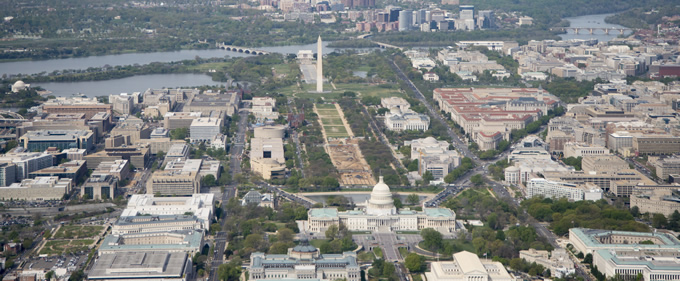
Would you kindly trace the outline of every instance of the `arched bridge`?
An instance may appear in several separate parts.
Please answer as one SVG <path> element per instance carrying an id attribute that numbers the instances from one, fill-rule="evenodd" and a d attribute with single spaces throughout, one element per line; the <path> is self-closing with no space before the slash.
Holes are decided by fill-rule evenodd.
<path id="1" fill-rule="evenodd" d="M 217 43 L 216 46 L 217 48 L 224 49 L 228 51 L 240 52 L 241 53 L 257 55 L 261 55 L 270 54 L 270 52 L 259 50 L 243 47 L 229 45 L 222 43 Z"/>
<path id="2" fill-rule="evenodd" d="M 629 31 L 634 31 L 633 29 L 627 28 L 602 27 L 556 27 L 549 29 L 552 31 L 560 31 L 562 32 L 573 31 L 575 35 L 581 32 L 587 32 L 590 34 L 595 34 L 595 32 L 600 31 L 604 34 L 608 35 L 612 32 L 616 34 L 623 34 Z"/>

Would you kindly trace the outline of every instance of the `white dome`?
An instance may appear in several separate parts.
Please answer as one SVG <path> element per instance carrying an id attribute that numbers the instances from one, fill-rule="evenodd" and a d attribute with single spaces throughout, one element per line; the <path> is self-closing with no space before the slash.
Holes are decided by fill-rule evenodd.
<path id="1" fill-rule="evenodd" d="M 25 87 L 25 83 L 23 81 L 20 80 L 16 81 L 13 85 L 13 87 L 21 87 L 21 88 Z"/>
<path id="2" fill-rule="evenodd" d="M 437 140 L 435 138 L 431 137 L 427 137 L 426 139 L 425 137 L 424 143 L 429 144 L 436 144 L 437 142 Z"/>
<path id="3" fill-rule="evenodd" d="M 370 204 L 379 205 L 393 205 L 393 201 L 391 192 L 388 185 L 385 184 L 381 175 L 379 181 L 374 187 L 372 191 L 370 200 L 369 201 Z"/>

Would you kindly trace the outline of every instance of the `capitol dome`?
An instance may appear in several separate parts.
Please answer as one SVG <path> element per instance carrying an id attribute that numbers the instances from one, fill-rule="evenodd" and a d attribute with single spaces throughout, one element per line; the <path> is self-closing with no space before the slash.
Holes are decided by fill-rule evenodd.
<path id="1" fill-rule="evenodd" d="M 390 189 L 388 185 L 384 183 L 382 176 L 379 176 L 379 181 L 374 187 L 372 191 L 370 199 L 368 201 L 366 212 L 367 214 L 376 215 L 391 215 L 396 213 L 396 210 Z"/>

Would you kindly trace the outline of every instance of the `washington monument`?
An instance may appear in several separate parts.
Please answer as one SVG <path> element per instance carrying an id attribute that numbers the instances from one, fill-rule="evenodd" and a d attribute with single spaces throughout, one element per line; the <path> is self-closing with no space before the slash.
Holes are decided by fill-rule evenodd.
<path id="1" fill-rule="evenodd" d="M 321 36 L 318 37 L 317 48 L 317 65 L 316 69 L 317 71 L 317 76 L 316 83 L 317 81 L 316 91 L 319 93 L 323 93 L 323 60 L 322 62 L 323 54 L 322 49 L 323 49 Z"/>

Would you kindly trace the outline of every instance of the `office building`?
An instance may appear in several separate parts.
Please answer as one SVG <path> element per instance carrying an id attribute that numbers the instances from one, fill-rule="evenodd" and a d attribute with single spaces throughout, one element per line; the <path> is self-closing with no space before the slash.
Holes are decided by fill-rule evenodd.
<path id="1" fill-rule="evenodd" d="M 680 280 L 680 268 L 677 261 L 679 257 L 677 252 L 657 251 L 617 250 L 598 250 L 593 255 L 593 265 L 597 267 L 600 272 L 608 278 L 620 278 L 626 280 L 633 280 L 641 275 L 643 280 Z"/>
<path id="2" fill-rule="evenodd" d="M 634 136 L 633 141 L 633 148 L 638 154 L 661 155 L 668 155 L 680 153 L 680 137 L 669 135 L 642 134 Z"/>
<path id="3" fill-rule="evenodd" d="M 177 215 L 181 215 L 187 213 L 191 213 L 202 221 L 210 222 L 212 218 L 214 194 L 194 194 L 190 197 L 158 197 L 146 194 L 136 194 L 131 196 L 126 207 L 120 217 L 133 216 Z"/>
<path id="4" fill-rule="evenodd" d="M 607 155 L 610 154 L 608 149 L 602 146 L 590 145 L 584 143 L 574 142 L 569 142 L 564 145 L 564 157 L 567 158 L 572 157 L 576 158 L 578 157 Z"/>
<path id="5" fill-rule="evenodd" d="M 576 184 L 594 183 L 605 191 L 610 191 L 611 183 L 615 181 L 621 181 L 621 180 L 638 182 L 641 183 L 654 183 L 654 182 L 636 170 L 632 169 L 627 169 L 614 172 L 599 172 L 591 171 L 587 172 L 583 171 L 555 172 L 548 172 L 542 173 L 546 180 L 565 182 Z"/>
<path id="6" fill-rule="evenodd" d="M 5 200 L 21 200 L 32 201 L 55 200 L 61 200 L 65 195 L 71 191 L 72 183 L 71 179 L 61 179 L 57 177 L 37 177 L 34 179 L 25 179 L 20 182 L 22 183 L 14 183 L 6 187 L 0 187 L 0 199 Z"/>
<path id="7" fill-rule="evenodd" d="M 318 249 L 308 244 L 307 241 L 302 241 L 300 245 L 288 249 L 287 254 L 267 254 L 259 252 L 253 253 L 250 258 L 249 280 L 301 280 L 306 279 L 324 281 L 331 281 L 339 279 L 350 281 L 359 281 L 361 278 L 360 274 L 361 270 L 356 259 L 356 253 L 352 252 L 345 252 L 341 254 L 320 254 Z"/>
<path id="8" fill-rule="evenodd" d="M 340 212 L 334 208 L 313 208 L 308 211 L 308 232 L 322 232 L 326 230 L 332 225 L 338 225 L 341 223 L 351 231 L 374 231 L 378 232 L 393 231 L 417 231 L 427 228 L 432 228 L 444 234 L 455 232 L 457 228 L 455 212 L 447 208 L 426 208 L 422 211 L 414 211 L 406 209 L 398 211 L 394 205 L 391 193 L 389 187 L 384 183 L 381 175 L 379 182 L 374 187 L 370 199 L 364 203 L 365 208 L 362 210 L 355 210 Z"/>
<path id="9" fill-rule="evenodd" d="M 270 120 L 276 120 L 280 114 L 274 111 L 276 104 L 276 99 L 269 97 L 253 97 L 252 102 L 252 112 L 256 119 L 262 121 L 269 119 Z"/>
<path id="10" fill-rule="evenodd" d="M 431 263 L 431 267 L 429 272 L 425 272 L 426 279 L 429 281 L 468 281 L 475 280 L 498 281 L 512 281 L 514 279 L 500 262 L 494 261 L 487 259 L 481 259 L 475 254 L 467 251 L 464 251 L 453 254 L 453 261 L 439 261 Z"/>
<path id="11" fill-rule="evenodd" d="M 201 112 L 167 112 L 164 116 L 163 124 L 165 129 L 172 130 L 180 128 L 189 128 L 191 125 L 194 119 L 201 118 Z"/>
<path id="12" fill-rule="evenodd" d="M 159 139 L 168 138 L 169 136 L 169 130 L 166 129 L 162 127 L 158 127 L 160 128 L 153 129 L 150 134 L 150 139 Z"/>
<path id="13" fill-rule="evenodd" d="M 523 185 L 533 178 L 537 178 L 541 175 L 551 172 L 555 172 L 568 173 L 575 170 L 574 167 L 562 165 L 550 159 L 523 159 L 512 162 L 513 166 L 509 166 L 504 170 L 506 183 L 518 185 Z"/>
<path id="14" fill-rule="evenodd" d="M 409 141 L 405 141 L 404 145 L 411 145 L 411 160 L 418 160 L 419 166 L 418 172 L 422 177 L 428 170 L 434 176 L 435 180 L 442 180 L 451 170 L 460 165 L 461 158 L 458 152 L 454 150 L 449 150 L 450 143 L 443 141 L 438 141 L 431 137 L 421 139 L 417 139 Z"/>
<path id="15" fill-rule="evenodd" d="M 238 93 L 234 91 L 228 91 L 224 93 L 203 93 L 194 95 L 186 101 L 182 110 L 185 112 L 201 112 L 204 116 L 208 116 L 213 111 L 223 111 L 227 116 L 231 116 L 238 111 L 240 100 Z"/>
<path id="16" fill-rule="evenodd" d="M 629 164 L 625 161 L 619 157 L 614 155 L 592 155 L 590 156 L 586 156 L 582 158 L 582 170 L 585 171 L 608 172 L 614 172 L 623 170 L 630 169 Z"/>
<path id="17" fill-rule="evenodd" d="M 207 246 L 203 240 L 204 234 L 202 231 L 190 230 L 175 230 L 167 232 L 150 232 L 121 234 L 117 235 L 111 234 L 106 236 L 97 252 L 99 256 L 106 254 L 110 254 L 133 251 L 136 252 L 162 251 L 186 253 L 192 256 L 196 253 L 201 252 L 202 247 Z"/>
<path id="18" fill-rule="evenodd" d="M 79 183 L 81 179 L 85 178 L 87 174 L 86 160 L 74 160 L 62 163 L 56 166 L 45 168 L 29 173 L 29 178 L 44 177 L 51 177 L 55 176 L 64 179 L 71 179 L 75 185 L 75 183 Z"/>
<path id="19" fill-rule="evenodd" d="M 398 30 L 401 31 L 406 31 L 410 30 L 413 24 L 413 11 L 411 10 L 401 10 L 403 11 L 399 11 L 399 15 L 398 20 L 399 24 L 398 25 Z"/>
<path id="20" fill-rule="evenodd" d="M 146 188 L 147 194 L 151 194 L 165 196 L 191 196 L 196 193 L 201 193 L 201 187 L 199 172 L 168 171 L 164 171 L 160 170 L 153 173 L 147 182 Z"/>
<path id="21" fill-rule="evenodd" d="M 100 163 L 104 162 L 120 160 L 128 160 L 134 167 L 139 168 L 147 167 L 150 155 L 148 146 L 142 146 L 132 145 L 130 146 L 106 148 L 102 151 L 85 156 L 86 163 L 88 169 L 96 169 Z"/>
<path id="22" fill-rule="evenodd" d="M 664 180 L 668 180 L 671 174 L 680 174 L 680 158 L 676 157 L 670 157 L 668 158 L 658 159 L 654 161 L 648 161 L 656 168 L 656 175 L 660 178 Z"/>
<path id="23" fill-rule="evenodd" d="M 210 146 L 211 148 L 216 150 L 220 149 L 224 149 L 226 151 L 229 140 L 227 136 L 222 134 L 217 134 L 210 142 Z"/>
<path id="24" fill-rule="evenodd" d="M 114 136 L 118 135 L 129 136 L 129 143 L 136 143 L 143 139 L 149 139 L 151 134 L 152 129 L 149 127 L 149 123 L 145 122 L 141 119 L 133 116 L 128 116 L 126 119 L 118 123 L 111 131 L 110 135 Z"/>
<path id="25" fill-rule="evenodd" d="M 581 186 L 574 184 L 564 182 L 550 181 L 540 178 L 534 178 L 529 180 L 527 191 L 527 198 L 531 198 L 537 196 L 541 196 L 545 198 L 554 198 L 552 199 L 566 198 L 570 201 L 579 201 L 583 200 L 596 201 L 602 199 L 602 191 L 598 186 L 594 185 L 590 186 L 586 185 Z"/>
<path id="26" fill-rule="evenodd" d="M 209 118 L 200 118 L 193 120 L 193 121 L 190 127 L 190 138 L 191 142 L 211 141 L 216 135 L 221 134 L 221 128 L 223 125 L 223 119 L 219 118 Z"/>
<path id="27" fill-rule="evenodd" d="M 634 186 L 632 193 L 630 196 L 630 207 L 638 207 L 640 213 L 658 214 L 662 214 L 667 217 L 669 217 L 676 211 L 680 211 L 680 186 L 676 185 L 665 185 L 663 186 Z"/>
<path id="28" fill-rule="evenodd" d="M 97 114 L 103 112 L 108 114 L 108 121 L 111 122 L 111 116 L 113 113 L 111 104 L 105 104 L 101 103 L 95 98 L 69 97 L 70 98 L 62 97 L 58 97 L 55 99 L 51 99 L 45 102 L 42 107 L 42 111 L 49 114 L 56 113 L 54 114 L 69 113 L 85 113 L 85 119 L 88 120 Z"/>
<path id="29" fill-rule="evenodd" d="M 185 142 L 181 143 L 174 144 L 170 147 L 165 156 L 165 162 L 171 162 L 179 160 L 186 160 L 189 156 L 190 148 Z"/>
<path id="30" fill-rule="evenodd" d="M 209 230 L 210 221 L 204 221 L 193 215 L 189 214 L 185 215 L 154 215 L 150 216 L 146 215 L 136 216 L 121 216 L 115 224 L 113 225 L 111 233 L 115 235 L 139 233 L 158 232 L 164 232 L 180 230 L 195 230 L 205 232 Z"/>
<path id="31" fill-rule="evenodd" d="M 540 147 L 519 147 L 512 150 L 508 155 L 508 161 L 513 162 L 525 160 L 551 160 L 551 156 L 549 152 L 544 149 L 546 148 Z"/>
<path id="32" fill-rule="evenodd" d="M 576 253 L 580 252 L 584 254 L 594 254 L 595 251 L 604 250 L 636 250 L 642 252 L 655 250 L 664 251 L 673 251 L 677 253 L 680 248 L 680 241 L 672 235 L 661 232 L 635 232 L 578 228 L 571 228 L 569 231 L 569 241 L 574 247 Z M 649 241 L 653 244 L 640 244 L 644 241 Z"/>
<path id="33" fill-rule="evenodd" d="M 254 138 L 278 138 L 282 139 L 285 138 L 286 132 L 286 127 L 283 125 L 268 125 L 264 126 L 254 127 Z"/>
<path id="34" fill-rule="evenodd" d="M 556 249 L 551 252 L 530 248 L 529 250 L 520 250 L 520 257 L 530 264 L 535 263 L 541 265 L 550 270 L 552 276 L 559 278 L 563 278 L 568 275 L 575 273 L 575 263 L 571 260 L 570 255 L 565 249 L 561 248 Z"/>
<path id="35" fill-rule="evenodd" d="M 193 280 L 193 271 L 192 262 L 187 253 L 181 252 L 156 251 L 148 252 L 143 252 L 130 251 L 100 255 L 92 267 L 88 272 L 87 279 L 90 280 L 105 281 L 124 280 L 131 281 L 140 280 L 155 280 L 184 281 Z"/>
<path id="36" fill-rule="evenodd" d="M 0 186 L 8 186 L 15 182 L 17 173 L 17 168 L 16 164 L 10 163 L 4 162 L 6 163 L 0 163 Z"/>
<path id="37" fill-rule="evenodd" d="M 44 153 L 32 152 L 22 152 L 18 153 L 8 153 L 4 155 L 0 156 L 0 163 L 12 163 L 16 165 L 16 171 L 15 182 L 19 182 L 24 179 L 29 178 L 30 173 L 41 169 L 51 167 L 53 164 L 53 156 L 49 154 Z"/>
<path id="38" fill-rule="evenodd" d="M 89 177 L 81 187 L 81 191 L 80 194 L 81 198 L 86 198 L 98 200 L 111 199 L 115 198 L 116 190 L 117 190 L 118 180 L 114 176 L 106 174 L 100 174 L 98 175 L 94 174 Z"/>
<path id="39" fill-rule="evenodd" d="M 120 115 L 129 115 L 134 113 L 135 105 L 135 99 L 133 96 L 125 94 L 121 94 L 119 95 L 109 95 L 109 103 L 112 104 L 112 108 L 114 112 Z"/>
<path id="40" fill-rule="evenodd" d="M 91 175 L 110 175 L 116 178 L 120 181 L 128 178 L 130 171 L 130 162 L 127 160 L 116 160 L 112 161 L 105 161 L 100 163 Z"/>
<path id="41" fill-rule="evenodd" d="M 164 171 L 191 172 L 198 172 L 200 179 L 208 175 L 212 175 L 216 179 L 220 178 L 221 172 L 221 162 L 217 160 L 191 159 L 181 160 L 177 159 L 166 163 Z"/>
<path id="42" fill-rule="evenodd" d="M 94 149 L 94 136 L 91 131 L 79 130 L 40 130 L 28 132 L 19 138 L 19 143 L 28 151 L 44 151 L 50 147 L 55 147 L 61 150 L 66 149 L 74 148 L 90 150 Z"/>

